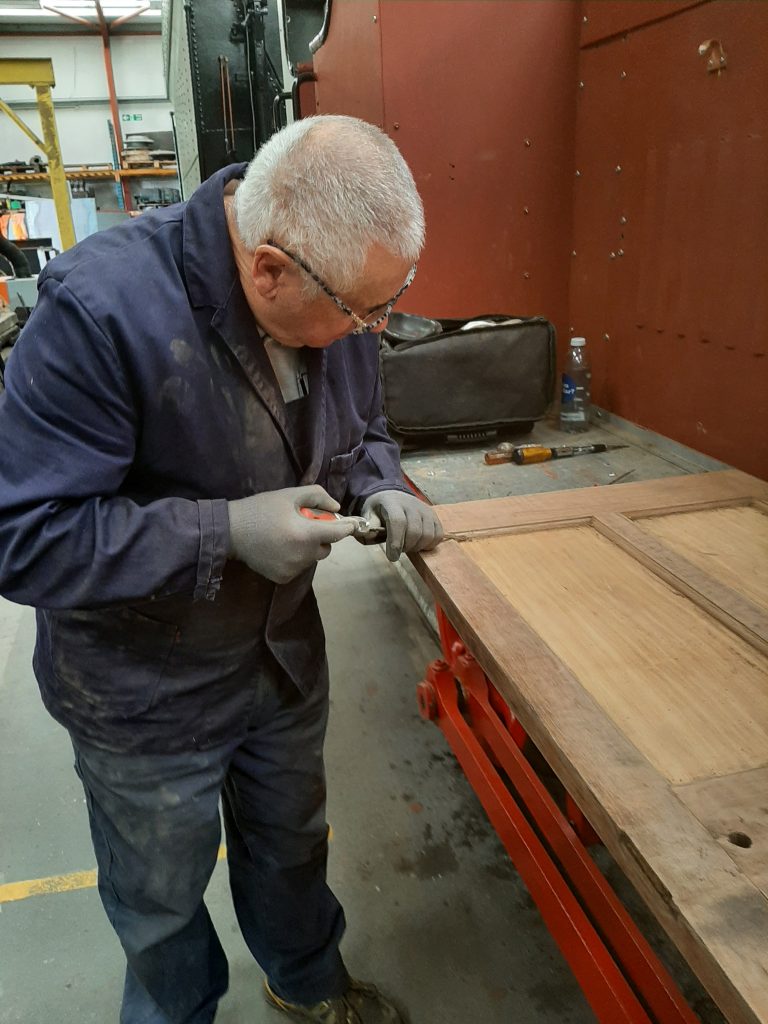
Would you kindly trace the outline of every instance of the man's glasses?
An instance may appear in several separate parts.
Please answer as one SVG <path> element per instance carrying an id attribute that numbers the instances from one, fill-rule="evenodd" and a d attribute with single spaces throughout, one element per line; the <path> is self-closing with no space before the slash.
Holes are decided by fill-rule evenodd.
<path id="1" fill-rule="evenodd" d="M 416 271 L 416 263 L 412 266 L 405 283 L 389 301 L 371 312 L 366 318 L 361 318 L 337 296 L 314 271 L 297 255 L 272 240 L 267 240 L 267 244 L 272 246 L 286 255 L 311 277 L 315 282 L 344 314 L 353 320 L 355 327 L 351 334 L 361 334 L 374 330 L 383 324 L 389 317 L 395 304 L 413 281 Z"/>

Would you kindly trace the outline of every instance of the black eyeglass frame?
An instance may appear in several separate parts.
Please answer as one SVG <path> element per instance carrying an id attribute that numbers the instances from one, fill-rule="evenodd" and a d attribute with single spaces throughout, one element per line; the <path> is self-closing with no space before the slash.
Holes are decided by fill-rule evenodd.
<path id="1" fill-rule="evenodd" d="M 373 321 L 369 323 L 366 319 L 359 316 L 313 271 L 302 258 L 273 240 L 270 239 L 265 243 L 277 249 L 287 256 L 312 278 L 323 291 L 345 315 L 351 318 L 355 325 L 355 329 L 350 333 L 361 334 L 374 330 L 382 324 L 389 318 L 396 303 L 413 281 L 418 265 L 413 264 L 404 284 L 390 300 L 383 305 L 384 312 Z"/>

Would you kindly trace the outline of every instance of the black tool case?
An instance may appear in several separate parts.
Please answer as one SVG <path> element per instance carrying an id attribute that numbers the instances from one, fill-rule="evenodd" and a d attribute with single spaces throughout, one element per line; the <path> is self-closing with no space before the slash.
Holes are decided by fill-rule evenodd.
<path id="1" fill-rule="evenodd" d="M 499 434 L 528 432 L 536 421 L 544 417 L 553 398 L 556 354 L 554 326 L 543 317 L 518 317 L 495 314 L 460 320 L 423 321 L 433 333 L 419 339 L 403 340 L 394 329 L 385 331 L 381 337 L 380 366 L 384 406 L 390 432 L 405 444 L 445 440 L 457 442 L 489 439 Z M 465 327 L 481 320 L 485 325 Z"/>

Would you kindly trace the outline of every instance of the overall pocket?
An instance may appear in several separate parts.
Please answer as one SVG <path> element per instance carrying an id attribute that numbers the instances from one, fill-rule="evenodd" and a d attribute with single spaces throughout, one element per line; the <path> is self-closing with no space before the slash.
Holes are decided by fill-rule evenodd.
<path id="1" fill-rule="evenodd" d="M 181 635 L 176 625 L 151 618 L 128 607 L 92 611 L 60 611 L 53 616 L 52 646 L 53 664 L 56 677 L 64 691 L 60 696 L 76 705 L 86 703 L 98 717 L 130 717 L 141 714 L 151 706 L 168 660 Z"/>
<path id="2" fill-rule="evenodd" d="M 363 444 L 362 442 L 348 452 L 330 457 L 327 480 L 325 488 L 332 498 L 343 504 L 346 494 L 350 475 L 355 464 L 362 453 Z"/>

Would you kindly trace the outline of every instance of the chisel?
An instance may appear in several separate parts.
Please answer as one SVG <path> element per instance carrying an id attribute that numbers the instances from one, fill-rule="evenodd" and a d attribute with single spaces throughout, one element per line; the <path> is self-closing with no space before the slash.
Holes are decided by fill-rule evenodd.
<path id="1" fill-rule="evenodd" d="M 521 446 L 513 446 L 507 443 L 485 454 L 484 459 L 486 464 L 491 465 L 509 462 L 513 462 L 519 465 L 526 465 L 545 462 L 556 459 L 568 458 L 580 455 L 603 453 L 620 449 L 626 448 L 626 445 L 609 445 L 600 443 L 584 445 L 570 445 L 554 447 L 548 447 L 534 444 Z"/>

